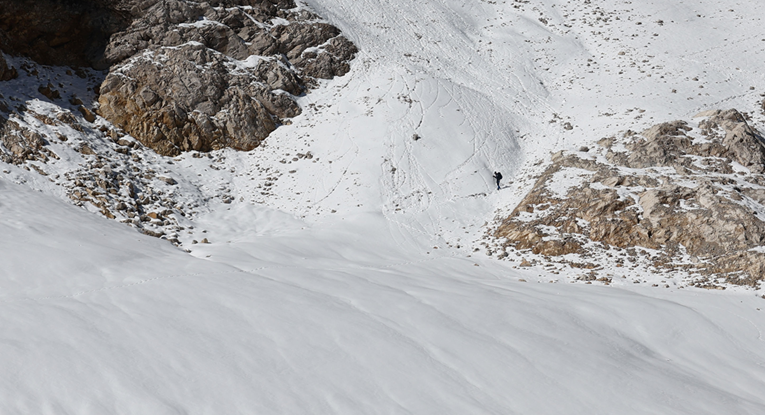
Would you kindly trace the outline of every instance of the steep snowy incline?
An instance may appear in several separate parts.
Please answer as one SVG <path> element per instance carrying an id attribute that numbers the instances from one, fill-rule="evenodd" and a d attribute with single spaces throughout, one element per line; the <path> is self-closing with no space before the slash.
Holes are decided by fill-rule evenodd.
<path id="1" fill-rule="evenodd" d="M 613 1 L 569 2 L 550 0 L 526 2 L 468 2 L 444 0 L 410 3 L 394 1 L 315 0 L 307 2 L 323 16 L 328 16 L 362 49 L 349 76 L 330 83 L 330 88 L 310 95 L 301 101 L 307 112 L 292 125 L 279 129 L 268 143 L 282 150 L 301 142 L 324 160 L 321 169 L 299 169 L 282 182 L 285 195 L 301 194 L 295 201 L 271 201 L 275 207 L 302 215 L 336 210 L 340 213 L 382 210 L 403 232 L 455 244 L 463 226 L 474 228 L 493 216 L 497 207 L 516 205 L 529 183 L 526 176 L 540 170 L 534 165 L 556 150 L 577 148 L 626 129 L 640 130 L 661 121 L 690 116 L 708 108 L 733 107 L 750 113 L 756 123 L 763 120 L 759 107 L 762 81 L 756 28 L 765 11 L 763 5 L 753 4 L 744 9 L 732 3 L 643 1 L 630 3 Z M 490 173 L 500 169 L 513 183 L 510 190 L 494 195 Z"/>

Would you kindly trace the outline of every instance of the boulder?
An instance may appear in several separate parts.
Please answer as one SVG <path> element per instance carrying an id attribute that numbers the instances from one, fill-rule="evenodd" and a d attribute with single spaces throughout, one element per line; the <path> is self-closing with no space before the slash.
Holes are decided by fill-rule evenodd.
<path id="1" fill-rule="evenodd" d="M 99 114 L 120 127 L 147 146 L 164 155 L 175 155 L 182 151 L 207 151 L 228 147 L 247 151 L 256 147 L 276 126 L 275 116 L 289 117 L 299 114 L 300 110 L 294 100 L 273 92 L 263 85 L 253 81 L 262 67 L 275 68 L 275 72 L 283 69 L 279 66 L 264 60 L 253 69 L 244 72 L 231 65 L 226 56 L 197 43 L 190 43 L 177 48 L 158 48 L 150 50 L 109 74 L 101 87 Z M 273 82 L 296 93 L 299 87 L 294 75 L 287 71 L 272 77 Z"/>

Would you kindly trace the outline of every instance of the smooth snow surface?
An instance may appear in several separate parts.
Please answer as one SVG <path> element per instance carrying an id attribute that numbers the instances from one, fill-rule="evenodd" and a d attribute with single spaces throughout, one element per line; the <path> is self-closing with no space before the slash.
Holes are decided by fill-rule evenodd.
<path id="1" fill-rule="evenodd" d="M 765 300 L 752 290 L 705 291 L 622 283 L 606 286 L 576 284 L 541 268 L 516 269 L 516 262 L 495 260 L 475 251 L 486 223 L 518 202 L 552 151 L 589 145 L 606 136 L 719 107 L 756 111 L 760 95 L 764 4 L 729 0 L 609 1 L 310 0 L 308 5 L 340 28 L 361 48 L 351 73 L 300 99 L 306 111 L 251 153 L 219 152 L 224 168 L 208 169 L 209 160 L 183 156 L 163 168 L 199 187 L 200 197 L 227 189 L 234 203 L 215 203 L 189 227 L 181 242 L 191 254 L 65 203 L 34 173 L 6 165 L 0 177 L 0 373 L 0 413 L 86 414 L 765 414 Z M 504 188 L 497 193 L 490 175 L 497 169 L 505 174 Z M 662 280 L 662 275 L 635 275 L 635 280 Z M 314 158 L 292 158 L 310 151 Z M 762 116 L 751 113 L 756 127 Z"/>

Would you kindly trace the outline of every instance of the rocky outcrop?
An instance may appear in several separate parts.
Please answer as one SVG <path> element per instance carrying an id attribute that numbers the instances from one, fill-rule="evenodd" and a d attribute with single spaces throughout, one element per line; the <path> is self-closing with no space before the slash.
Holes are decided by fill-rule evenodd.
<path id="1" fill-rule="evenodd" d="M 722 276 L 729 283 L 756 286 L 765 275 L 765 217 L 765 146 L 760 135 L 748 125 L 743 116 L 735 110 L 703 112 L 698 131 L 681 121 L 657 125 L 639 135 L 629 132 L 622 139 L 601 139 L 600 157 L 589 152 L 558 153 L 553 158 L 553 163 L 538 180 L 533 189 L 510 215 L 502 221 L 493 234 L 507 246 L 545 256 L 583 255 L 612 247 L 627 249 L 638 247 L 660 251 L 661 255 L 651 257 L 656 268 L 683 268 L 702 275 Z"/>
<path id="2" fill-rule="evenodd" d="M 176 179 L 166 167 L 171 161 L 158 160 L 157 155 L 117 129 L 92 124 L 72 111 L 50 106 L 38 113 L 34 108 L 26 109 L 22 115 L 14 113 L 7 119 L 0 117 L 0 161 L 46 176 L 44 180 L 60 185 L 63 193 L 76 205 L 127 224 L 148 235 L 164 238 L 177 245 L 182 228 L 179 223 L 191 217 L 199 201 L 189 183 L 182 183 L 182 177 Z M 233 200 L 229 194 L 214 195 L 225 203 Z M 180 183 L 188 188 L 182 196 L 175 190 Z M 210 155 L 210 163 L 216 162 Z M 67 161 L 60 164 L 61 157 Z"/>
<path id="3" fill-rule="evenodd" d="M 736 110 L 718 111 L 701 112 L 698 117 L 708 117 L 698 125 L 703 134 L 715 139 L 695 144 L 685 133 L 693 129 L 682 121 L 678 121 L 660 124 L 649 129 L 642 134 L 644 138 L 638 139 L 627 145 L 628 153 L 617 154 L 610 152 L 608 157 L 610 161 L 632 168 L 644 168 L 656 166 L 670 166 L 676 169 L 687 169 L 693 162 L 686 155 L 694 155 L 707 158 L 712 157 L 723 158 L 747 168 L 753 173 L 759 174 L 765 172 L 765 146 L 756 131 L 749 126 L 743 116 Z M 723 163 L 719 168 L 729 168 L 725 172 L 730 172 L 730 163 Z M 722 131 L 725 135 L 718 135 L 718 131 Z"/>
<path id="4" fill-rule="evenodd" d="M 14 120 L 6 120 L 0 117 L 0 161 L 11 164 L 19 164 L 28 160 L 37 160 L 45 162 L 51 157 L 56 158 L 57 156 L 45 147 L 47 143 L 44 137 L 37 132 L 29 128 L 23 126 Z"/>
<path id="5" fill-rule="evenodd" d="M 290 1 L 248 1 L 246 7 L 235 1 L 199 3 L 176 0 L 165 0 L 152 6 L 126 30 L 114 35 L 105 52 L 105 60 L 119 63 L 113 67 L 100 89 L 100 114 L 161 154 L 171 155 L 190 150 L 208 151 L 225 147 L 246 150 L 254 148 L 285 119 L 300 114 L 300 109 L 292 98 L 313 84 L 312 78 L 330 78 L 346 73 L 357 49 L 332 26 L 318 21 L 318 16 L 298 8 Z"/>
<path id="6" fill-rule="evenodd" d="M 86 0 L 82 1 L 42 0 L 38 2 L 0 0 L 0 51 L 0 82 L 0 102 L 0 162 L 16 165 L 14 177 L 27 177 L 23 170 L 45 176 L 45 180 L 59 185 L 75 205 L 127 224 L 148 235 L 164 238 L 176 244 L 194 228 L 186 224 L 213 199 L 226 204 L 236 201 L 231 188 L 219 189 L 203 196 L 204 189 L 171 173 L 173 159 L 158 157 L 196 149 L 193 158 L 205 158 L 211 169 L 218 170 L 224 154 L 201 153 L 226 147 L 250 151 L 284 120 L 301 113 L 294 98 L 319 85 L 319 80 L 345 74 L 357 49 L 335 28 L 290 0 L 225 0 L 202 2 L 175 0 Z M 269 197 L 272 186 L 282 173 L 254 166 L 263 177 L 257 197 Z M 84 66 L 110 69 L 106 71 L 92 70 Z M 297 157 L 313 158 L 310 152 Z"/>
<path id="7" fill-rule="evenodd" d="M 105 52 L 105 60 L 114 63 L 118 63 L 150 47 L 177 46 L 190 42 L 197 42 L 235 59 L 243 60 L 253 55 L 260 56 L 283 55 L 297 67 L 305 69 L 311 58 L 319 54 L 302 56 L 307 49 L 321 46 L 334 38 L 333 45 L 324 46 L 328 53 L 348 60 L 355 51 L 343 38 L 334 39 L 341 34 L 338 29 L 328 24 L 319 22 L 319 17 L 307 10 L 297 9 L 293 1 L 281 1 L 274 3 L 265 0 L 257 1 L 231 0 L 223 2 L 199 3 L 176 0 L 164 0 L 151 7 L 127 29 L 114 35 Z M 324 79 L 347 72 L 340 63 L 338 67 L 330 67 Z M 344 43 L 349 47 L 339 49 L 340 43 Z"/>
<path id="8" fill-rule="evenodd" d="M 269 86 L 254 82 L 252 73 L 270 72 L 273 84 L 293 93 L 300 92 L 300 86 L 294 74 L 286 70 L 276 61 L 261 61 L 249 72 L 241 71 L 224 56 L 196 42 L 176 48 L 163 48 L 155 52 L 149 51 L 132 60 L 129 66 L 119 68 L 111 73 L 101 86 L 100 114 L 120 127 L 160 154 L 173 155 L 181 151 L 207 151 L 228 147 L 240 150 L 252 150 L 276 127 L 277 117 L 292 117 L 301 111 L 296 103 L 288 96 L 289 92 L 273 93 Z"/>
<path id="9" fill-rule="evenodd" d="M 29 57 L 38 63 L 49 65 L 89 66 L 99 69 L 111 68 L 99 90 L 98 108 L 84 106 L 86 118 L 95 119 L 91 109 L 162 155 L 173 155 L 190 150 L 207 151 L 228 147 L 243 150 L 252 150 L 285 119 L 301 113 L 293 98 L 318 85 L 316 79 L 329 79 L 346 73 L 357 50 L 334 26 L 321 22 L 319 17 L 289 0 L 221 0 L 206 2 L 182 0 L 86 0 L 79 2 L 52 0 L 29 2 L 0 0 L 0 51 Z M 0 55 L 0 82 L 16 76 L 15 69 L 8 67 Z M 54 100 L 53 87 L 41 85 L 39 93 Z"/>

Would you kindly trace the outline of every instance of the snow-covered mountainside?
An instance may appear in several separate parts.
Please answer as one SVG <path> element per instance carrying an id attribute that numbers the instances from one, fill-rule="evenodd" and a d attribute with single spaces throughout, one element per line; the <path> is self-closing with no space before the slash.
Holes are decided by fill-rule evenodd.
<path id="1" fill-rule="evenodd" d="M 765 414 L 765 291 L 757 284 L 718 291 L 688 286 L 670 270 L 646 267 L 617 267 L 626 278 L 610 278 L 607 286 L 576 278 L 583 271 L 563 264 L 524 263 L 525 256 L 492 257 L 491 224 L 510 216 L 559 153 L 596 159 L 597 142 L 710 110 L 736 108 L 754 129 L 762 128 L 762 35 L 759 30 L 765 5 L 728 0 L 612 1 L 309 0 L 296 5 L 334 26 L 359 49 L 346 74 L 330 80 L 317 78 L 306 91 L 275 92 L 298 103 L 300 113 L 279 122 L 258 147 L 247 153 L 225 148 L 160 156 L 127 131 L 99 115 L 98 91 L 106 72 L 40 65 L 27 58 L 6 54 L 0 62 L 0 126 L 7 132 L 0 175 L 0 305 L 2 309 L 0 413 L 155 414 L 191 413 L 638 414 Z M 597 266 L 615 270 L 621 258 L 602 255 Z M 198 40 L 185 40 L 165 48 L 198 48 Z M 496 191 L 492 172 L 503 172 L 502 190 Z M 285 22 L 274 19 L 259 23 L 269 30 Z M 251 69 L 240 55 L 238 71 Z M 569 190 L 565 176 L 556 186 Z"/>

